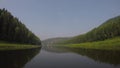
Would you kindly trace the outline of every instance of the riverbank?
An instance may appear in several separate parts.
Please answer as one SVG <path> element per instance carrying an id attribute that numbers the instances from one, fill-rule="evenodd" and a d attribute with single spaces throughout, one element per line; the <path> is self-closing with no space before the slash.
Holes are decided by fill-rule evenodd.
<path id="1" fill-rule="evenodd" d="M 6 43 L 0 42 L 0 50 L 14 50 L 27 49 L 38 48 L 42 47 L 39 45 L 34 45 L 22 44 L 18 44 Z"/>
<path id="2" fill-rule="evenodd" d="M 107 50 L 120 50 L 120 37 L 116 37 L 118 38 L 114 38 L 102 41 L 90 42 L 83 43 L 75 44 L 67 44 L 57 45 L 60 47 L 75 48 L 79 48 L 90 49 L 94 49 Z"/>

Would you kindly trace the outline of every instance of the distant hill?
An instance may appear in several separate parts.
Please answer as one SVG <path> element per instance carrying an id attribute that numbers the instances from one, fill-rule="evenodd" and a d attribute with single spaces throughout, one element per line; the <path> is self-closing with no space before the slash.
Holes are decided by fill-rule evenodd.
<path id="1" fill-rule="evenodd" d="M 65 41 L 71 39 L 67 37 L 65 38 L 60 37 L 58 38 L 53 38 L 47 39 L 42 41 L 42 44 L 45 45 L 49 44 L 50 45 L 62 42 L 63 41 Z"/>
<path id="2" fill-rule="evenodd" d="M 74 37 L 69 40 L 62 42 L 65 43 L 80 43 L 87 42 L 100 41 L 107 39 L 112 38 L 119 36 L 120 36 L 120 16 L 118 16 L 113 18 L 112 18 L 108 20 L 99 26 L 100 27 L 95 28 L 88 32 L 84 34 L 80 35 Z"/>
<path id="3" fill-rule="evenodd" d="M 28 44 L 35 44 L 33 45 L 37 44 L 41 44 L 41 42 L 39 38 L 26 27 L 22 22 L 18 20 L 19 19 L 15 17 L 9 12 L 5 9 L 0 9 L 0 41 L 6 41 L 11 43 L 15 43 Z"/>

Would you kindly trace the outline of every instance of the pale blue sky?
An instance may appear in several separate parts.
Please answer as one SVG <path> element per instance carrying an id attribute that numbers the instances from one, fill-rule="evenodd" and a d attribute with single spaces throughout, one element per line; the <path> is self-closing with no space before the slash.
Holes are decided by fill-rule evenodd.
<path id="1" fill-rule="evenodd" d="M 66 37 L 78 35 L 86 32 L 98 26 L 110 18 L 120 15 L 120 0 L 0 0 L 0 8 L 5 8 L 11 12 L 14 16 L 18 17 L 20 21 L 21 21 L 33 32 L 43 40 L 48 38 L 59 37 Z"/>

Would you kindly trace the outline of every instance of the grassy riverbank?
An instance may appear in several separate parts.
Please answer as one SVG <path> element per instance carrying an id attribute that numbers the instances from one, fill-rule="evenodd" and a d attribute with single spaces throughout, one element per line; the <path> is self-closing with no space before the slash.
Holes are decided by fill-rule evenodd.
<path id="1" fill-rule="evenodd" d="M 2 43 L 4 42 L 0 42 L 0 50 L 12 50 L 25 49 L 29 49 L 41 47 L 42 46 L 37 45 L 33 45 L 23 44 L 17 44 L 5 43 L 6 42 Z"/>
<path id="2" fill-rule="evenodd" d="M 102 41 L 90 42 L 83 43 L 75 44 L 68 44 L 58 45 L 61 47 L 76 48 L 80 48 L 91 49 L 95 49 L 108 50 L 120 50 L 120 37 L 116 37 L 118 38 L 114 38 Z"/>

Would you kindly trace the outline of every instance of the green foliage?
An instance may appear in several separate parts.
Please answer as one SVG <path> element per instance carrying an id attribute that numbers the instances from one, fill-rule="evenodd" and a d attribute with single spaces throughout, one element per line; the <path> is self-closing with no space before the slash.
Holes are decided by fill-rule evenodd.
<path id="1" fill-rule="evenodd" d="M 108 39 L 103 41 L 89 42 L 76 44 L 66 44 L 58 45 L 58 47 L 62 47 L 73 48 L 77 48 L 90 49 L 104 50 L 120 50 L 120 37 L 118 37 L 116 38 Z"/>
<path id="2" fill-rule="evenodd" d="M 30 31 L 23 23 L 22 25 L 22 22 L 18 20 L 19 19 L 13 16 L 12 15 L 11 13 L 4 9 L 0 9 L 0 40 L 5 41 L 16 43 L 29 44 L 35 44 L 33 45 L 37 44 L 41 44 L 40 39 L 36 36 L 35 35 L 35 34 Z"/>
<path id="3" fill-rule="evenodd" d="M 16 50 L 27 49 L 40 48 L 40 46 L 37 46 L 25 44 L 20 45 L 22 44 L 14 44 L 8 43 L 2 42 L 4 43 L 0 43 L 0 51 L 3 50 Z"/>
<path id="4" fill-rule="evenodd" d="M 112 38 L 119 36 L 120 36 L 120 16 L 119 16 L 112 18 L 107 21 L 98 27 L 93 29 L 93 30 L 90 31 L 85 34 L 74 37 L 69 40 L 64 42 L 65 43 L 79 43 L 88 42 L 99 41 L 107 39 Z"/>

